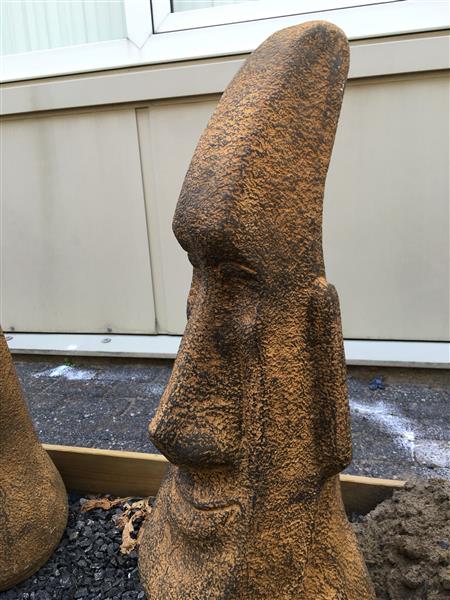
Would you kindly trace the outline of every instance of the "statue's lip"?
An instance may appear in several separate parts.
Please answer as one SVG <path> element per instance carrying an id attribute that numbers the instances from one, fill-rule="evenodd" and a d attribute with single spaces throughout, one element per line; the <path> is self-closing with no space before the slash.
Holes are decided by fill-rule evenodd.
<path id="1" fill-rule="evenodd" d="M 183 494 L 180 494 L 186 502 L 192 506 L 196 510 L 202 512 L 216 512 L 225 511 L 229 509 L 237 507 L 238 505 L 237 503 L 232 501 L 230 502 L 215 502 L 201 503 L 194 501 L 196 500 L 186 498 Z"/>
<path id="2" fill-rule="evenodd" d="M 217 512 L 226 511 L 238 507 L 239 509 L 239 504 L 232 500 L 226 500 L 198 501 L 185 489 L 179 483 L 175 486 L 177 487 L 178 496 L 193 508 L 200 512 Z"/>
<path id="3" fill-rule="evenodd" d="M 179 529 L 189 536 L 206 539 L 207 538 L 216 536 L 218 531 L 226 532 L 230 532 L 237 521 L 242 512 L 240 503 L 232 500 L 205 500 L 200 501 L 192 496 L 189 489 L 183 489 L 184 486 L 173 480 L 169 503 L 169 509 L 172 516 Z"/>

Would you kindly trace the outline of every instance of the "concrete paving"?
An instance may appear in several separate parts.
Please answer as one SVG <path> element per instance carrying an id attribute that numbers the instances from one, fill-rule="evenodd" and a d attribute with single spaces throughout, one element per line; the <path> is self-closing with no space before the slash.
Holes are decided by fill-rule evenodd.
<path id="1" fill-rule="evenodd" d="M 157 452 L 147 438 L 146 425 L 155 410 L 171 372 L 172 361 L 111 359 L 66 359 L 62 357 L 36 357 L 15 355 L 14 359 L 35 426 L 42 441 L 46 443 L 149 452 Z M 354 459 L 347 472 L 362 475 L 401 479 L 440 477 L 450 479 L 450 371 L 436 370 L 349 367 L 349 392 L 352 420 Z"/>

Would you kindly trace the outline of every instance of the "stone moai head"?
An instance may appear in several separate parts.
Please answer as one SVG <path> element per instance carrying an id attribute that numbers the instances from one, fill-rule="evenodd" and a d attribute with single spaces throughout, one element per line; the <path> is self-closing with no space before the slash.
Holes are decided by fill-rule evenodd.
<path id="1" fill-rule="evenodd" d="M 172 463 L 146 526 L 140 550 L 140 574 L 150 600 L 367 600 L 375 598 L 365 567 L 343 510 L 337 474 L 351 461 L 351 445 L 344 356 L 338 300 L 335 289 L 326 281 L 322 249 L 322 208 L 324 187 L 348 70 L 349 52 L 345 34 L 330 23 L 313 22 L 278 31 L 257 49 L 229 85 L 200 140 L 185 179 L 173 222 L 174 233 L 193 265 L 193 279 L 188 301 L 188 323 L 173 372 L 150 428 L 151 440 Z"/>
<path id="2" fill-rule="evenodd" d="M 0 328 L 0 591 L 6 590 L 30 576 L 46 562 L 63 534 L 67 521 L 67 496 L 61 477 L 37 438 L 30 419 L 4 335 Z"/>

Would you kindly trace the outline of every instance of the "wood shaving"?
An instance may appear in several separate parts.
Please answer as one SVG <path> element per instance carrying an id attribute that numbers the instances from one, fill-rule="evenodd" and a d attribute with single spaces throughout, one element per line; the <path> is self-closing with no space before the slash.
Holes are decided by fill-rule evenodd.
<path id="1" fill-rule="evenodd" d="M 90 511 L 99 508 L 107 511 L 118 506 L 122 505 L 123 511 L 116 520 L 115 524 L 118 529 L 122 530 L 122 543 L 120 547 L 120 552 L 125 555 L 129 554 L 134 550 L 138 548 L 142 535 L 143 530 L 142 526 L 152 509 L 150 502 L 150 497 L 133 501 L 133 497 L 128 497 L 112 499 L 105 497 L 87 500 L 82 507 L 82 512 Z"/>

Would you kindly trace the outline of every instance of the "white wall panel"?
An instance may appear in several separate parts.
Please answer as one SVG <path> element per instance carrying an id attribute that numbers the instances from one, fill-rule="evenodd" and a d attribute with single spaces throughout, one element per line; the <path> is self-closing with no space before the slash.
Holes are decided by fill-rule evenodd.
<path id="1" fill-rule="evenodd" d="M 122 110 L 65 114 L 5 121 L 2 128 L 1 237 L 1 318 L 4 328 L 19 331 L 68 332 L 154 332 L 154 312 L 148 244 L 135 111 Z"/>
<path id="2" fill-rule="evenodd" d="M 363 80 L 351 84 L 346 91 L 327 187 L 324 226 L 325 254 L 328 278 L 335 283 L 340 296 L 345 337 L 352 338 L 423 340 L 450 340 L 449 321 L 450 302 L 449 213 L 449 76 L 445 73 L 437 76 L 416 76 L 395 80 L 387 79 Z"/>
<path id="3" fill-rule="evenodd" d="M 185 305 L 192 269 L 172 233 L 171 223 L 180 188 L 198 139 L 216 104 L 219 96 L 199 96 L 192 98 L 140 103 L 136 109 L 106 110 L 93 107 L 91 112 L 63 113 L 5 119 L 2 164 L 2 318 L 5 328 L 19 331 L 88 332 L 113 331 L 127 333 L 182 333 L 185 322 Z M 346 338 L 449 341 L 449 75 L 444 71 L 349 81 L 327 184 L 324 219 L 324 243 L 328 279 L 336 284 L 341 300 L 344 330 Z"/>
<path id="4" fill-rule="evenodd" d="M 449 129 L 449 75 L 418 75 L 405 78 L 382 78 L 362 80 L 348 84 L 327 184 L 324 215 L 324 245 L 328 279 L 335 284 L 340 295 L 345 337 L 359 339 L 449 340 L 449 334 Z M 151 160 L 145 164 L 150 192 L 148 196 L 151 246 L 155 284 L 158 331 L 181 334 L 184 327 L 185 302 L 191 274 L 190 265 L 171 232 L 171 222 L 178 194 L 196 142 L 217 101 L 209 98 L 202 102 L 173 102 L 151 108 L 147 132 L 151 149 Z"/>

